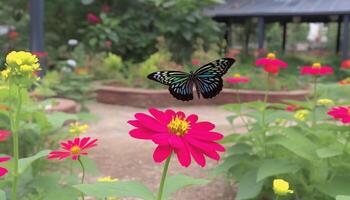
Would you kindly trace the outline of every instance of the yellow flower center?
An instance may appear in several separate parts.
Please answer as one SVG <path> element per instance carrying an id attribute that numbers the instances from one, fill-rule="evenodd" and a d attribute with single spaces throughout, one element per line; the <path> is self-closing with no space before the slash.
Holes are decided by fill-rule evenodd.
<path id="1" fill-rule="evenodd" d="M 232 77 L 236 78 L 240 78 L 242 76 L 238 73 L 236 73 L 232 75 L 234 76 Z"/>
<path id="2" fill-rule="evenodd" d="M 313 63 L 312 68 L 320 68 L 321 66 L 321 64 L 319 63 Z"/>
<path id="3" fill-rule="evenodd" d="M 275 59 L 276 57 L 275 53 L 268 53 L 267 56 L 268 59 Z"/>
<path id="4" fill-rule="evenodd" d="M 81 152 L 81 148 L 77 145 L 74 145 L 76 146 L 72 146 L 70 149 L 70 152 L 73 154 L 79 154 Z"/>
<path id="5" fill-rule="evenodd" d="M 170 132 L 179 136 L 182 136 L 186 134 L 190 127 L 190 126 L 189 122 L 185 120 L 178 116 L 176 116 L 171 120 L 167 126 L 169 128 Z"/>

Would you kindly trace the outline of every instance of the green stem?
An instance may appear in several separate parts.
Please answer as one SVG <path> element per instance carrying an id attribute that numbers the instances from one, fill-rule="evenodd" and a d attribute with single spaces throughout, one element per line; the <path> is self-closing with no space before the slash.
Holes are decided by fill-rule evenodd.
<path id="1" fill-rule="evenodd" d="M 82 170 L 82 175 L 81 184 L 85 183 L 84 182 L 85 176 L 85 168 L 82 161 L 81 160 L 80 156 L 78 156 L 78 160 L 81 166 Z M 81 193 L 82 200 L 84 200 L 84 195 L 85 194 Z"/>
<path id="2" fill-rule="evenodd" d="M 313 114 L 312 121 L 312 126 L 313 128 L 316 124 L 316 115 L 317 99 L 317 76 L 315 76 L 314 79 L 313 83 L 314 85 L 313 94 L 313 98 L 312 113 Z"/>
<path id="3" fill-rule="evenodd" d="M 169 166 L 171 158 L 171 154 L 167 159 L 164 166 L 163 170 L 160 184 L 157 197 L 157 200 L 162 200 L 162 198 L 164 187 L 165 181 L 167 174 L 167 173 Z"/>
<path id="4" fill-rule="evenodd" d="M 266 82 L 266 86 L 264 98 L 264 102 L 266 103 L 268 99 L 269 92 L 270 86 L 270 75 L 271 74 L 267 73 Z"/>
<path id="5" fill-rule="evenodd" d="M 240 89 L 238 84 L 237 83 L 236 94 L 236 99 L 238 103 L 239 105 L 240 103 L 240 107 L 238 111 L 238 114 L 243 123 L 247 130 L 248 132 L 249 130 L 248 123 L 246 122 L 242 114 L 241 109 L 241 101 L 240 97 L 239 90 Z"/>
<path id="6" fill-rule="evenodd" d="M 275 200 L 279 200 L 279 195 L 276 195 L 276 196 Z"/>
<path id="7" fill-rule="evenodd" d="M 15 116 L 11 113 L 10 117 L 11 123 L 11 130 L 13 137 L 13 158 L 14 162 L 13 175 L 14 175 L 12 189 L 12 200 L 17 200 L 17 193 L 19 177 L 18 167 L 19 159 L 19 131 L 20 119 L 21 107 L 22 103 L 21 90 L 20 86 L 17 86 L 17 91 L 16 95 L 17 103 L 15 110 Z M 13 86 L 10 81 L 9 91 L 10 89 L 10 99 L 11 97 L 11 91 L 13 88 Z M 14 110 L 12 107 L 10 113 Z M 11 98 L 10 101 L 12 101 Z"/>

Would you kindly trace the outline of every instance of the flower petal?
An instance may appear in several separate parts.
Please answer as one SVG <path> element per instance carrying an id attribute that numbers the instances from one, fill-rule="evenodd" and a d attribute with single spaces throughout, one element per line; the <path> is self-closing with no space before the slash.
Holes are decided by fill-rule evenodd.
<path id="1" fill-rule="evenodd" d="M 9 172 L 8 171 L 6 168 L 0 167 L 0 177 L 5 175 Z"/>
<path id="2" fill-rule="evenodd" d="M 131 129 L 133 130 L 129 131 L 129 135 L 132 137 L 139 139 L 151 139 L 153 135 L 152 133 L 147 130 L 139 128 L 135 128 L 137 129 Z"/>
<path id="3" fill-rule="evenodd" d="M 163 161 L 169 157 L 172 152 L 172 148 L 170 146 L 166 146 L 158 145 L 153 154 L 153 157 L 154 161 L 159 163 Z"/>

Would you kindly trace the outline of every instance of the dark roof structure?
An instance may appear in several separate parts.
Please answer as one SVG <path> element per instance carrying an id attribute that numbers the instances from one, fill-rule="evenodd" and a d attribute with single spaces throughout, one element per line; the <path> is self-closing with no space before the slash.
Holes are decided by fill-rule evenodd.
<path id="1" fill-rule="evenodd" d="M 283 27 L 283 49 L 285 49 L 287 24 L 291 22 L 338 22 L 337 45 L 337 53 L 341 48 L 342 55 L 342 59 L 348 58 L 349 34 L 350 8 L 350 0 L 226 0 L 226 3 L 212 6 L 204 10 L 205 14 L 212 17 L 218 21 L 227 23 L 228 27 L 226 37 L 228 46 L 230 46 L 231 23 L 244 23 L 247 19 L 254 18 L 258 18 L 257 30 L 258 28 L 258 48 L 263 48 L 264 44 L 264 28 L 266 23 L 279 22 Z"/>

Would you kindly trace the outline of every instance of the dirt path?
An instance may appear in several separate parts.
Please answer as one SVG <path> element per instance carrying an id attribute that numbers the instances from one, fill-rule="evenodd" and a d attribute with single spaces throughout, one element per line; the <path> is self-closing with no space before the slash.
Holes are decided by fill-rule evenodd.
<path id="1" fill-rule="evenodd" d="M 100 120 L 90 124 L 90 128 L 91 134 L 99 139 L 99 148 L 94 149 L 92 156 L 96 161 L 99 169 L 103 175 L 108 175 L 123 180 L 138 180 L 144 182 L 153 190 L 157 188 L 159 182 L 162 169 L 162 165 L 154 164 L 152 157 L 155 146 L 152 142 L 134 139 L 129 136 L 128 132 L 132 127 L 125 122 L 133 118 L 134 113 L 139 112 L 145 112 L 147 109 L 122 106 L 110 105 L 95 103 L 89 106 L 92 113 L 102 118 Z M 172 196 L 173 200 L 232 200 L 233 194 L 233 187 L 223 178 L 215 178 L 211 183 L 205 186 L 195 186 L 181 190 Z M 226 134 L 232 133 L 232 128 L 225 118 L 231 114 L 217 107 L 201 106 L 199 107 L 193 107 L 173 108 L 176 110 L 181 110 L 187 113 L 194 113 L 198 114 L 201 121 L 210 121 L 216 124 L 216 131 Z M 184 168 L 179 165 L 175 159 L 173 159 L 170 166 L 170 174 L 174 175 L 180 173 L 188 175 L 197 178 L 208 178 L 209 172 L 217 163 L 214 161 L 209 161 L 207 166 L 204 169 L 192 162 L 190 168 Z"/>

